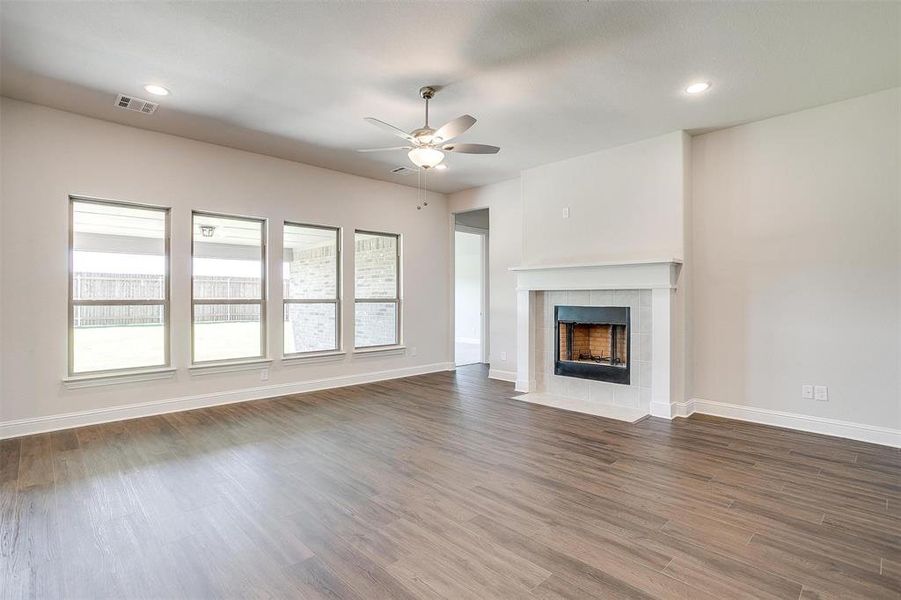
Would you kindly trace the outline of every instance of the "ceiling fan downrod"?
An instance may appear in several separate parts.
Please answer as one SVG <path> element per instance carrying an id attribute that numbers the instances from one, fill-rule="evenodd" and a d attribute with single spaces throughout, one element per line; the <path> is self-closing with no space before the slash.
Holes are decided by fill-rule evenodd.
<path id="1" fill-rule="evenodd" d="M 425 101 L 425 123 L 424 128 L 427 129 L 429 128 L 429 100 L 434 97 L 434 96 L 437 91 L 434 87 L 429 86 L 425 86 L 420 89 L 420 95 Z"/>

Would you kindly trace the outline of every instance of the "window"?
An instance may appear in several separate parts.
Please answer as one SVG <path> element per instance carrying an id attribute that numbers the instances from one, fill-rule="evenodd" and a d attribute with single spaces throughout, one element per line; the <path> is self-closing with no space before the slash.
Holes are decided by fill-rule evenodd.
<path id="1" fill-rule="evenodd" d="M 400 240 L 398 235 L 360 231 L 355 233 L 355 347 L 362 348 L 400 344 L 400 276 L 399 272 L 400 258 Z"/>
<path id="2" fill-rule="evenodd" d="M 265 354 L 265 223 L 262 219 L 244 218 L 195 212 L 193 216 L 192 273 L 192 363 L 241 359 L 262 358 Z"/>
<path id="3" fill-rule="evenodd" d="M 283 351 L 285 356 L 311 352 L 339 350 L 340 297 L 339 292 L 340 270 L 340 230 L 336 228 L 284 223 L 284 234 L 283 278 L 284 284 L 284 342 Z"/>
<path id="4" fill-rule="evenodd" d="M 73 375 L 169 366 L 169 209 L 72 197 L 70 201 L 70 249 L 69 374 Z"/>

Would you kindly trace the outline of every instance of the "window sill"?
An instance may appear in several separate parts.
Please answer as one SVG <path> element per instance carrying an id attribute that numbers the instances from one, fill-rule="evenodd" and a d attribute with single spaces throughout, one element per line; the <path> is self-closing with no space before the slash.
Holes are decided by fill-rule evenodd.
<path id="1" fill-rule="evenodd" d="M 387 346 L 381 346 L 362 348 L 358 348 L 353 351 L 354 357 L 364 357 L 372 355 L 384 356 L 385 355 L 396 355 L 405 354 L 406 346 L 402 345 L 391 345 Z"/>
<path id="2" fill-rule="evenodd" d="M 285 356 L 280 361 L 287 366 L 303 364 L 336 361 L 341 360 L 348 354 L 344 351 L 339 350 L 335 351 L 312 352 Z"/>
<path id="3" fill-rule="evenodd" d="M 168 367 L 143 370 L 132 370 L 113 373 L 78 375 L 63 378 L 63 384 L 68 389 L 74 389 L 104 386 L 171 378 L 175 375 L 177 369 Z"/>
<path id="4" fill-rule="evenodd" d="M 272 364 L 272 359 L 252 359 L 254 360 L 231 361 L 227 361 L 204 364 L 196 364 L 189 367 L 189 372 L 193 375 L 203 375 L 256 370 L 268 368 Z"/>

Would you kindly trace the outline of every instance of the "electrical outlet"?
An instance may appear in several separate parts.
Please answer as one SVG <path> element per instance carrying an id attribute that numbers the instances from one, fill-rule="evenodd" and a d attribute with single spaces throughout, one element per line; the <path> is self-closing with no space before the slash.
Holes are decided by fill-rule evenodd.
<path id="1" fill-rule="evenodd" d="M 505 352 L 501 352 L 500 355 L 500 357 L 502 361 L 506 361 L 507 359 L 507 353 Z"/>
<path id="2" fill-rule="evenodd" d="M 563 210 L 563 218 L 565 219 L 570 217 L 570 208 L 568 207 L 564 207 Z"/>
<path id="3" fill-rule="evenodd" d="M 260 373 L 260 380 L 263 381 L 268 381 L 269 379 L 270 372 L 268 368 L 264 369 L 262 369 Z"/>
<path id="4" fill-rule="evenodd" d="M 411 356 L 416 356 L 417 354 L 417 347 L 413 346 L 415 347 L 411 347 Z"/>
<path id="5" fill-rule="evenodd" d="M 812 385 L 802 385 L 802 398 L 807 399 L 814 399 L 814 391 Z"/>
<path id="6" fill-rule="evenodd" d="M 828 390 L 827 386 L 821 386 L 819 385 L 814 387 L 814 394 L 815 400 L 820 401 L 828 401 Z"/>

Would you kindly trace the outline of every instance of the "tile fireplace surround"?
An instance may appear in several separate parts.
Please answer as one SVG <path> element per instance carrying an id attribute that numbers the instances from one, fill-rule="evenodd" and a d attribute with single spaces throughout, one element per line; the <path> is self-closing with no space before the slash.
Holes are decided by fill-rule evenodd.
<path id="1" fill-rule="evenodd" d="M 517 282 L 517 366 L 516 391 L 523 393 L 516 399 L 633 422 L 649 414 L 666 418 L 674 417 L 672 390 L 673 356 L 673 329 L 675 321 L 673 296 L 681 262 L 674 259 L 609 263 L 513 267 Z M 582 306 L 623 306 L 631 308 L 631 382 L 626 385 L 554 375 L 554 307 L 559 305 Z"/>

